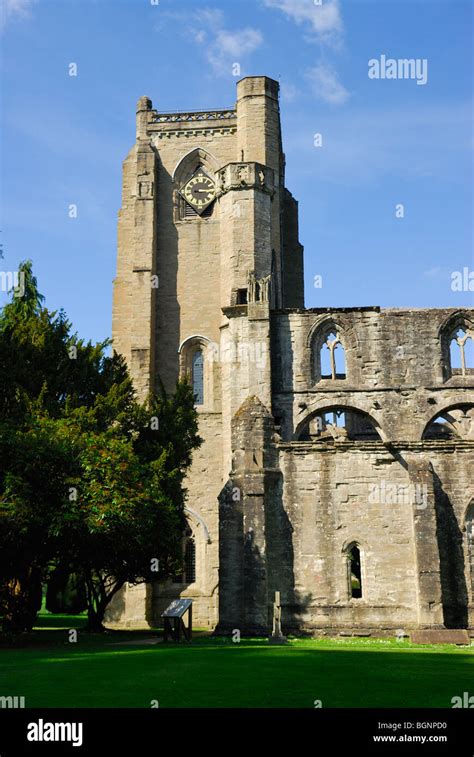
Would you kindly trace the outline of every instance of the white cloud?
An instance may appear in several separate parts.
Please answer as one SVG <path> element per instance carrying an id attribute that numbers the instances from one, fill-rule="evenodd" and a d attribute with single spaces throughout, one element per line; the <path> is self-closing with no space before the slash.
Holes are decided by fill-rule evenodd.
<path id="1" fill-rule="evenodd" d="M 263 35 L 258 29 L 251 27 L 236 29 L 226 28 L 224 12 L 220 9 L 214 8 L 203 8 L 195 11 L 190 14 L 179 11 L 163 11 L 162 18 L 175 22 L 179 22 L 181 33 L 203 47 L 205 55 L 215 75 L 236 75 L 232 70 L 233 65 L 237 63 L 242 67 L 242 59 L 252 53 L 263 44 Z M 160 30 L 161 26 L 159 23 L 154 29 Z"/>
<path id="2" fill-rule="evenodd" d="M 301 26 L 309 32 L 306 36 L 307 41 L 317 42 L 324 51 L 325 57 L 330 47 L 333 51 L 340 52 L 342 45 L 342 38 L 344 29 L 339 0 L 323 0 L 318 4 L 312 0 L 262 0 L 265 7 L 279 10 L 291 21 Z M 335 68 L 327 63 L 321 63 L 306 71 L 306 79 L 309 83 L 315 96 L 322 101 L 338 105 L 343 104 L 351 95 L 341 82 Z M 286 99 L 292 100 L 297 95 L 290 86 Z"/>
<path id="3" fill-rule="evenodd" d="M 207 37 L 206 36 L 206 32 L 203 30 L 199 30 L 195 33 L 194 37 L 195 41 L 199 43 L 204 43 Z"/>
<path id="4" fill-rule="evenodd" d="M 323 0 L 322 5 L 317 5 L 311 0 L 263 0 L 265 6 L 269 8 L 274 8 L 280 10 L 289 18 L 299 25 L 309 25 L 311 32 L 315 34 L 319 42 L 330 44 L 337 44 L 343 31 L 343 24 L 340 11 L 339 0 Z"/>
<path id="5" fill-rule="evenodd" d="M 13 19 L 20 17 L 29 17 L 32 6 L 36 3 L 36 0 L 1 0 L 0 5 L 0 29 L 3 30 L 9 22 Z"/>
<path id="6" fill-rule="evenodd" d="M 207 57 L 214 70 L 215 73 L 231 73 L 232 64 L 236 63 L 241 64 L 242 58 L 254 52 L 263 43 L 263 37 L 259 30 L 249 27 L 243 29 L 231 31 L 223 29 L 217 32 L 215 39 L 210 45 L 207 52 Z"/>
<path id="7" fill-rule="evenodd" d="M 337 105 L 344 104 L 351 95 L 339 80 L 337 73 L 333 67 L 327 64 L 322 63 L 306 71 L 306 77 L 310 83 L 313 93 L 317 98 L 329 103 Z"/>
<path id="8" fill-rule="evenodd" d="M 224 14 L 221 9 L 206 8 L 195 11 L 194 17 L 213 31 L 216 31 L 224 26 Z"/>
<path id="9" fill-rule="evenodd" d="M 243 57 L 252 54 L 263 43 L 263 37 L 260 30 L 250 27 L 232 30 L 226 28 L 224 14 L 220 9 L 206 8 L 195 12 L 192 34 L 197 43 L 206 45 L 206 58 L 211 65 L 215 74 L 232 74 L 232 66 L 236 63 L 241 65 Z M 203 28 L 196 28 L 196 24 L 202 24 Z M 192 32 L 189 26 L 187 31 Z"/>

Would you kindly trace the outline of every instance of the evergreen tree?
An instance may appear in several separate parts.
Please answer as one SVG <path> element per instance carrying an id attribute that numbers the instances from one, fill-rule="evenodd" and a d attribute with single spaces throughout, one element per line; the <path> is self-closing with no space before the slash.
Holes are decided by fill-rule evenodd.
<path id="1" fill-rule="evenodd" d="M 49 312 L 44 305 L 29 261 L 20 266 L 25 294 L 8 302 L 0 315 L 0 605 L 4 606 L 3 627 L 15 631 L 31 629 L 36 613 L 37 587 L 55 566 L 67 563 L 85 581 L 90 629 L 101 630 L 106 604 L 126 581 L 135 583 L 157 578 L 157 565 L 162 576 L 172 572 L 179 557 L 179 542 L 184 523 L 185 477 L 193 449 L 200 445 L 193 394 L 187 381 L 179 381 L 172 397 L 162 390 L 143 404 L 138 403 L 123 359 L 115 353 L 107 356 L 108 341 L 93 345 L 78 339 L 64 313 Z"/>

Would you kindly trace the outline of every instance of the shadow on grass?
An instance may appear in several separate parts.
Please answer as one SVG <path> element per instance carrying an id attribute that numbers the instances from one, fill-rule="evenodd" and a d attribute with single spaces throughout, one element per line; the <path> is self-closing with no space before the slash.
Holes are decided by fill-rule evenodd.
<path id="1" fill-rule="evenodd" d="M 62 648 L 10 650 L 2 653 L 3 678 L 7 693 L 26 696 L 27 707 L 148 707 L 157 699 L 160 707 L 314 707 L 315 700 L 321 700 L 323 707 L 451 707 L 451 698 L 473 688 L 474 656 L 469 649 L 422 649 L 387 641 L 340 642 L 336 640 L 299 640 L 282 647 L 270 647 L 265 639 L 245 639 L 238 645 L 224 638 L 200 637 L 192 644 L 158 644 L 141 648 L 119 648 L 110 644 L 118 638 L 115 632 L 112 637 L 79 635 L 77 644 L 63 640 Z M 136 639 L 136 631 L 128 635 Z M 149 638 L 153 634 L 142 632 Z"/>

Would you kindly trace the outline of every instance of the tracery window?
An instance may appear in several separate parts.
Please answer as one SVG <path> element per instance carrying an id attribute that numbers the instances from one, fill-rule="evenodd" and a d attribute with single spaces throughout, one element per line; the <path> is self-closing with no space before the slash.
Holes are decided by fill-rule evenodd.
<path id="1" fill-rule="evenodd" d="M 453 377 L 458 376 L 464 377 L 474 375 L 474 323 L 469 314 L 460 312 L 451 317 L 443 326 L 440 331 L 441 350 L 443 373 L 444 380 L 448 380 Z"/>
<path id="2" fill-rule="evenodd" d="M 331 331 L 326 337 L 321 349 L 321 378 L 329 378 L 333 380 L 346 377 L 345 356 L 344 348 L 340 339 L 339 334 Z"/>
<path id="3" fill-rule="evenodd" d="M 470 333 L 462 328 L 458 328 L 452 335 L 450 343 L 450 357 L 451 373 L 457 373 L 464 376 L 467 375 L 469 369 L 474 369 L 474 341 Z"/>
<path id="4" fill-rule="evenodd" d="M 343 336 L 339 328 L 333 323 L 327 324 L 317 332 L 312 341 L 312 364 L 313 380 L 317 381 L 322 380 L 342 380 L 346 378 L 346 360 L 344 342 Z"/>

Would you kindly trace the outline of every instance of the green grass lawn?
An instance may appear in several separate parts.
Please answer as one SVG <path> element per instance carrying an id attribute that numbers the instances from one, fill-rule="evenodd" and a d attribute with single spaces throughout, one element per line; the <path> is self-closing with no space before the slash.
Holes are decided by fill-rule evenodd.
<path id="1" fill-rule="evenodd" d="M 0 695 L 26 696 L 26 707 L 150 707 L 152 700 L 158 700 L 160 707 L 314 707 L 315 700 L 321 700 L 323 707 L 451 707 L 451 698 L 467 691 L 474 694 L 474 648 L 457 648 L 453 646 L 422 647 L 395 640 L 353 639 L 335 640 L 309 640 L 293 639 L 285 647 L 270 647 L 264 639 L 243 640 L 239 643 L 198 634 L 191 644 L 164 644 L 148 645 L 143 641 L 154 636 L 151 632 L 114 632 L 102 636 L 79 633 L 77 644 L 68 642 L 68 628 L 81 628 L 86 618 L 75 616 L 53 616 L 42 614 L 33 638 L 24 648 L 0 648 Z M 122 641 L 135 641 L 133 645 L 121 646 Z"/>

